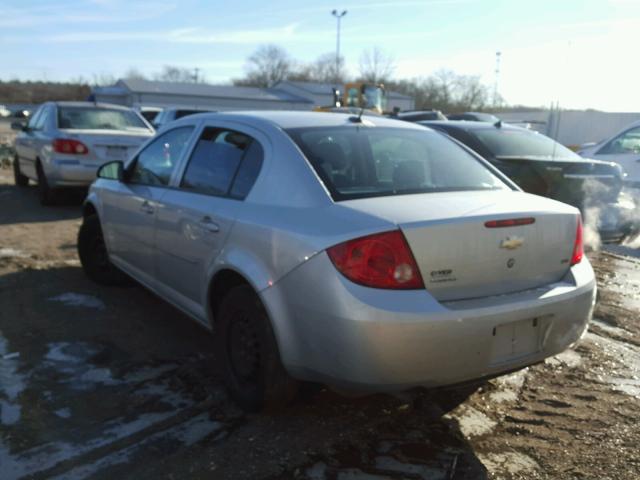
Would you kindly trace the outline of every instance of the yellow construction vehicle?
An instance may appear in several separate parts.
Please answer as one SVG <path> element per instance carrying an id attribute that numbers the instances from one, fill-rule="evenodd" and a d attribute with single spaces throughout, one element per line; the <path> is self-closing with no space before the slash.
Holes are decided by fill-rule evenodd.
<path id="1" fill-rule="evenodd" d="M 385 111 L 387 102 L 387 96 L 385 88 L 382 84 L 370 84 L 362 82 L 352 82 L 345 84 L 343 93 L 336 89 L 333 89 L 334 101 L 333 105 L 316 107 L 314 111 L 332 112 L 349 111 L 363 108 L 370 111 L 381 114 Z"/>

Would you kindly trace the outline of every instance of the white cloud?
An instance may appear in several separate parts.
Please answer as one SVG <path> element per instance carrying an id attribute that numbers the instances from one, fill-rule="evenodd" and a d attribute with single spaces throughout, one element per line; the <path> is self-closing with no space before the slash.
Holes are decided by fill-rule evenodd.
<path id="1" fill-rule="evenodd" d="M 176 9 L 176 4 L 155 1 L 118 3 L 121 8 L 116 9 L 108 8 L 105 12 L 105 7 L 111 7 L 114 2 L 106 1 L 96 5 L 80 8 L 75 4 L 52 4 L 33 7 L 12 7 L 0 9 L 0 28 L 10 29 L 17 28 L 33 27 L 43 25 L 51 26 L 65 24 L 110 23 L 133 22 L 155 18 Z"/>

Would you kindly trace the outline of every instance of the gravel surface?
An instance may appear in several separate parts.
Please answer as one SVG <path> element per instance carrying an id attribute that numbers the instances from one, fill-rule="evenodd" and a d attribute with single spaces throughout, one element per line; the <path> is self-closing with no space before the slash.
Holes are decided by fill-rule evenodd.
<path id="1" fill-rule="evenodd" d="M 320 387 L 308 386 L 293 407 L 276 415 L 245 415 L 232 404 L 222 387 L 209 334 L 141 287 L 115 288 L 98 287 L 83 277 L 74 246 L 80 219 L 79 199 L 71 196 L 60 206 L 45 208 L 38 204 L 34 187 L 18 190 L 10 180 L 10 169 L 0 171 L 0 479 L 29 478 L 115 478 L 316 479 L 367 480 L 390 479 L 640 479 L 640 317 L 640 262 L 637 247 L 629 246 L 589 254 L 599 277 L 600 296 L 591 330 L 575 349 L 508 376 L 465 388 L 346 399 Z"/>

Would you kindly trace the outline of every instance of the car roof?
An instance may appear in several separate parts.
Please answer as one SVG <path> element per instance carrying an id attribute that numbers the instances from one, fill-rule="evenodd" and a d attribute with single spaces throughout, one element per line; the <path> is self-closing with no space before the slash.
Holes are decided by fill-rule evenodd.
<path id="1" fill-rule="evenodd" d="M 49 103 L 63 107 L 88 107 L 107 108 L 123 110 L 130 110 L 130 108 L 126 106 L 119 105 L 107 103 L 98 102 L 80 101 L 55 101 Z"/>
<path id="2" fill-rule="evenodd" d="M 299 128 L 353 126 L 361 125 L 410 129 L 424 129 L 422 126 L 380 116 L 362 116 L 363 125 L 350 120 L 357 115 L 340 113 L 301 111 L 236 111 L 231 112 L 206 113 L 191 115 L 175 121 L 171 125 L 178 125 L 178 123 L 188 123 L 197 120 L 207 119 L 221 121 L 235 121 L 274 125 L 283 129 Z"/>

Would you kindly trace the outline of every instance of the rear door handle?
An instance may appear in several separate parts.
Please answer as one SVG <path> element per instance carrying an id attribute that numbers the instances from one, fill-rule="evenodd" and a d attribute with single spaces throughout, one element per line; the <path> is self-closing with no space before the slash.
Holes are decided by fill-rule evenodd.
<path id="1" fill-rule="evenodd" d="M 141 204 L 140 209 L 143 213 L 149 214 L 153 214 L 154 213 L 154 209 L 152 205 L 147 201 L 146 200 Z"/>
<path id="2" fill-rule="evenodd" d="M 216 233 L 220 231 L 219 225 L 214 222 L 209 216 L 205 216 L 198 222 L 201 227 L 207 231 L 211 233 Z"/>

